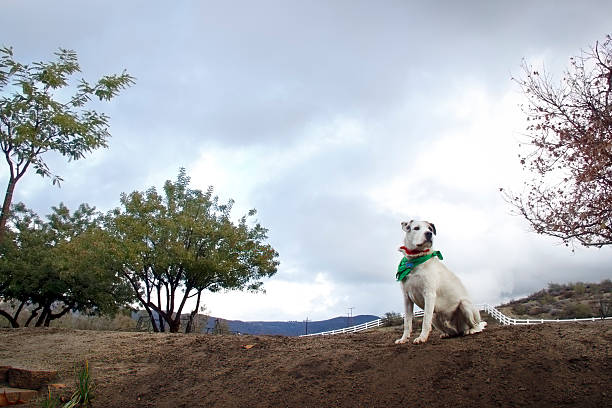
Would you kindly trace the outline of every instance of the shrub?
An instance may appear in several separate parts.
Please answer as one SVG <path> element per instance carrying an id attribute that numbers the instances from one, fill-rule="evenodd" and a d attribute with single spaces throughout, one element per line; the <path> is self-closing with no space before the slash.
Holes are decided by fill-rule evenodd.
<path id="1" fill-rule="evenodd" d="M 582 282 L 576 282 L 574 285 L 574 289 L 575 293 L 579 295 L 583 295 L 586 291 L 586 287 L 584 283 Z"/>
<path id="2" fill-rule="evenodd" d="M 582 303 L 572 303 L 567 306 L 565 310 L 565 318 L 586 318 L 594 316 L 593 309 L 589 305 Z"/>
<path id="3" fill-rule="evenodd" d="M 550 282 L 548 285 L 548 292 L 553 295 L 556 296 L 558 296 L 561 292 L 563 288 L 563 286 L 559 284 Z"/>
<path id="4" fill-rule="evenodd" d="M 601 318 L 610 317 L 612 316 L 612 301 L 608 301 L 601 299 L 599 302 L 599 313 Z"/>
<path id="5" fill-rule="evenodd" d="M 381 320 L 383 321 L 383 325 L 387 327 L 400 325 L 403 323 L 403 319 L 401 314 L 396 312 L 387 312 L 383 318 Z"/>
<path id="6" fill-rule="evenodd" d="M 553 308 L 552 310 L 551 308 L 550 315 L 553 317 L 557 318 L 561 318 L 564 314 L 564 313 L 563 309 L 555 308 Z"/>
<path id="7" fill-rule="evenodd" d="M 527 312 L 527 306 L 523 304 L 517 304 L 512 307 L 513 314 L 514 313 L 517 315 L 525 315 Z"/>
<path id="8" fill-rule="evenodd" d="M 607 280 L 603 280 L 600 284 L 600 286 L 602 293 L 608 293 L 612 292 L 612 281 L 609 279 L 605 279 Z"/>
<path id="9" fill-rule="evenodd" d="M 537 316 L 542 314 L 545 313 L 545 309 L 543 307 L 539 306 L 532 306 L 527 312 L 528 315 L 531 316 Z"/>
<path id="10" fill-rule="evenodd" d="M 124 312 L 126 313 L 117 313 L 114 317 L 102 316 L 91 316 L 80 314 L 68 314 L 59 319 L 52 321 L 50 325 L 52 327 L 69 328 L 83 330 L 125 331 L 136 331 L 137 320 L 132 319 L 129 309 Z"/>
<path id="11" fill-rule="evenodd" d="M 539 300 L 541 304 L 551 304 L 555 302 L 556 300 L 556 299 L 552 294 L 548 293 L 543 293 Z"/>

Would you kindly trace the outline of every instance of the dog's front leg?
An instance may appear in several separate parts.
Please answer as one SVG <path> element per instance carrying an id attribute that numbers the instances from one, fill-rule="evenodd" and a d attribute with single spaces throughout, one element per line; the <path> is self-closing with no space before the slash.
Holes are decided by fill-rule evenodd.
<path id="1" fill-rule="evenodd" d="M 434 308 L 436 300 L 436 295 L 435 291 L 427 291 L 424 297 L 424 301 L 425 305 L 421 332 L 420 336 L 415 339 L 413 343 L 418 344 L 426 342 L 430 333 L 432 325 L 433 316 Z"/>
<path id="2" fill-rule="evenodd" d="M 404 288 L 403 289 L 405 306 L 404 327 L 403 334 L 401 338 L 395 341 L 395 344 L 402 344 L 406 342 L 410 336 L 412 331 L 413 309 L 414 304 L 408 295 L 408 291 Z"/>

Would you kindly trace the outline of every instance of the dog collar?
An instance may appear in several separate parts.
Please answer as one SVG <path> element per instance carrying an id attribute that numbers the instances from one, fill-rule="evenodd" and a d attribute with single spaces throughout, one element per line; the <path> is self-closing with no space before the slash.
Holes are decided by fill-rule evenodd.
<path id="1" fill-rule="evenodd" d="M 433 251 L 432 253 L 422 256 L 410 259 L 403 257 L 398 266 L 398 270 L 396 276 L 396 280 L 400 281 L 407 277 L 412 270 L 417 266 L 427 261 L 432 258 L 437 256 L 441 260 L 443 260 L 443 257 L 440 251 Z"/>
<path id="2" fill-rule="evenodd" d="M 409 249 L 405 246 L 400 246 L 402 247 L 399 247 L 400 252 L 402 252 L 408 255 L 413 256 L 421 255 L 425 255 L 432 249 L 428 248 L 424 250 L 413 249 Z"/>

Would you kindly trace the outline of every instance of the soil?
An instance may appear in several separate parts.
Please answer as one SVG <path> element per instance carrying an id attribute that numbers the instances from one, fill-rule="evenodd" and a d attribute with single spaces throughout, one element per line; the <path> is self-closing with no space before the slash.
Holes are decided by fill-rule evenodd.
<path id="1" fill-rule="evenodd" d="M 521 326 L 490 326 L 481 334 L 441 340 L 434 331 L 425 345 L 395 345 L 394 341 L 401 333 L 401 327 L 353 334 L 302 338 L 276 336 L 198 335 L 86 331 L 66 329 L 0 329 L 0 364 L 35 369 L 57 369 L 61 380 L 73 388 L 73 365 L 88 359 L 96 387 L 93 407 L 475 407 L 524 407 L 612 407 L 612 321 L 600 322 Z"/>

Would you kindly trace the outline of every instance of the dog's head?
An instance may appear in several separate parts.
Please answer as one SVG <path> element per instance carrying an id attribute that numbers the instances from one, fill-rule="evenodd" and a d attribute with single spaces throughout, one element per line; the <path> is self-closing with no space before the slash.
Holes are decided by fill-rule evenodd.
<path id="1" fill-rule="evenodd" d="M 436 229 L 434 224 L 426 221 L 417 221 L 411 220 L 410 222 L 401 222 L 402 230 L 405 231 L 404 246 L 410 250 L 425 250 L 431 248 L 433 243 L 433 236 L 436 235 Z"/>

